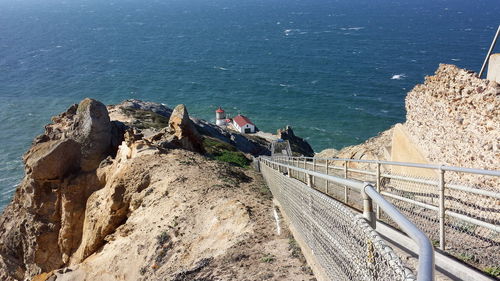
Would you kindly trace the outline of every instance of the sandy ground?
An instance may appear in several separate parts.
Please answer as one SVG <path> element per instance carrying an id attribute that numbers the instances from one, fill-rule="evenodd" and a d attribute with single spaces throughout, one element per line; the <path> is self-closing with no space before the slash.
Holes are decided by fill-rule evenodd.
<path id="1" fill-rule="evenodd" d="M 281 233 L 277 234 L 277 228 L 271 196 L 260 175 L 253 170 L 234 167 L 219 162 L 208 160 L 200 155 L 180 150 L 175 150 L 163 155 L 146 155 L 135 158 L 131 174 L 148 172 L 151 176 L 151 184 L 135 196 L 131 205 L 132 212 L 124 223 L 112 234 L 106 237 L 107 243 L 96 253 L 87 258 L 84 262 L 44 275 L 42 280 L 228 280 L 315 280 L 285 226 L 281 224 Z"/>

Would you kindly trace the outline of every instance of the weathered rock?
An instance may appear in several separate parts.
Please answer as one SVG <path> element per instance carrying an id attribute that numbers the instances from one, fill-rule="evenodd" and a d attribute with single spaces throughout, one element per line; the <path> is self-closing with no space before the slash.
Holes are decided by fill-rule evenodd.
<path id="1" fill-rule="evenodd" d="M 85 171 L 95 170 L 99 165 L 99 163 L 111 153 L 111 143 L 112 135 L 111 124 L 106 106 L 100 102 L 92 99 L 87 98 L 79 103 L 73 125 L 73 130 L 69 132 L 69 137 L 80 143 L 82 153 L 81 168 Z"/>
<path id="2" fill-rule="evenodd" d="M 124 223 L 130 211 L 129 207 L 133 194 L 140 192 L 150 184 L 150 176 L 147 170 L 143 170 L 139 173 L 134 172 L 140 169 L 134 166 L 134 161 L 124 169 L 120 170 L 119 163 L 115 164 L 114 174 L 105 187 L 93 193 L 88 199 L 87 204 L 82 232 L 83 233 L 80 245 L 71 262 L 78 263 L 93 253 L 105 243 L 105 237 L 115 231 L 117 227 Z"/>
<path id="3" fill-rule="evenodd" d="M 161 115 L 165 117 L 169 118 L 172 113 L 171 109 L 162 104 L 151 102 L 147 102 L 135 99 L 129 99 L 124 101 L 120 104 L 116 105 L 116 107 L 120 107 L 125 110 L 130 109 L 139 110 L 150 111 Z"/>
<path id="4" fill-rule="evenodd" d="M 292 152 L 296 154 L 302 155 L 310 157 L 314 156 L 314 151 L 310 145 L 303 139 L 295 135 L 291 127 L 290 126 L 286 126 L 284 130 L 280 129 L 279 129 L 277 133 L 279 139 L 288 140 L 290 144 Z"/>
<path id="5" fill-rule="evenodd" d="M 73 105 L 65 112 L 52 118 L 53 123 L 45 126 L 45 133 L 34 140 L 33 145 L 25 155 L 26 177 L 18 188 L 11 204 L 6 207 L 0 218 L 0 275 L 4 279 L 16 279 L 21 280 L 42 272 L 47 272 L 60 267 L 67 263 L 81 241 L 83 222 L 87 199 L 93 192 L 101 188 L 105 184 L 97 178 L 96 169 L 101 161 L 113 152 L 113 129 L 105 106 L 100 102 L 90 99 L 85 99 L 78 105 Z M 115 146 L 120 139 L 120 126 L 116 123 L 114 137 Z"/>
<path id="6" fill-rule="evenodd" d="M 170 117 L 168 127 L 163 130 L 164 134 L 165 133 L 161 143 L 163 147 L 172 148 L 180 148 L 196 152 L 204 152 L 201 136 L 196 129 L 192 121 L 190 120 L 188 112 L 184 104 L 176 106 Z"/>
<path id="7" fill-rule="evenodd" d="M 26 155 L 24 160 L 26 164 L 27 171 L 34 180 L 50 180 L 61 179 L 70 172 L 74 172 L 78 170 L 80 166 L 81 154 L 81 149 L 79 144 L 75 141 L 71 139 L 66 139 L 62 140 L 56 140 L 35 144 Z"/>

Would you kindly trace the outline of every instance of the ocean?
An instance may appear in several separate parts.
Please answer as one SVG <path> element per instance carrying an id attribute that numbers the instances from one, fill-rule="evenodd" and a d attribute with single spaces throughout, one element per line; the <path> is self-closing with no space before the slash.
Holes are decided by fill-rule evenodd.
<path id="1" fill-rule="evenodd" d="M 499 21 L 500 3 L 496 0 L 239 0 L 122 0 L 118 1 L 74 0 L 66 1 L 0 0 L 0 210 L 11 200 L 12 194 L 23 175 L 22 156 L 35 136 L 43 132 L 43 127 L 51 118 L 87 96 L 111 104 L 133 98 L 163 103 L 171 107 L 184 102 L 192 116 L 214 121 L 216 107 L 220 105 L 230 114 L 245 114 L 263 131 L 273 132 L 289 124 L 298 135 L 307 139 L 317 152 L 327 148 L 339 148 L 360 143 L 397 123 L 405 120 L 404 98 L 407 92 L 435 71 L 439 63 L 452 63 L 478 72 Z"/>

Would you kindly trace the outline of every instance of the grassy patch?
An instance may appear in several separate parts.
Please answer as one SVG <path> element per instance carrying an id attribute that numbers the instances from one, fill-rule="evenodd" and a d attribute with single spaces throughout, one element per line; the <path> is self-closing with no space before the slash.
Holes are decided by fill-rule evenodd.
<path id="1" fill-rule="evenodd" d="M 475 260 L 475 256 L 473 254 L 467 253 L 460 253 L 457 257 L 461 260 L 468 263 L 470 262 L 474 262 Z"/>
<path id="2" fill-rule="evenodd" d="M 237 152 L 231 151 L 223 151 L 220 155 L 216 155 L 214 158 L 219 161 L 228 163 L 233 164 L 240 167 L 248 167 L 250 163 L 250 162 L 242 152 L 236 151 Z"/>
<path id="3" fill-rule="evenodd" d="M 500 277 L 500 267 L 496 266 L 492 267 L 486 267 L 484 270 L 484 272 L 492 276 L 496 277 Z"/>
<path id="4" fill-rule="evenodd" d="M 168 126 L 169 119 L 161 115 L 151 111 L 141 110 L 138 109 L 122 108 L 122 110 L 126 115 L 136 119 L 133 125 L 140 129 L 153 128 L 160 129 Z"/>
<path id="5" fill-rule="evenodd" d="M 264 198 L 268 199 L 272 199 L 272 194 L 269 188 L 266 184 L 260 184 L 259 187 L 259 192 Z"/>
<path id="6" fill-rule="evenodd" d="M 271 254 L 267 254 L 264 256 L 260 258 L 261 262 L 268 263 L 273 263 L 276 259 L 277 258 L 273 255 Z"/>
<path id="7" fill-rule="evenodd" d="M 229 163 L 236 166 L 243 167 L 249 167 L 250 161 L 243 153 L 239 151 L 233 146 L 227 143 L 217 139 L 208 137 L 203 138 L 203 145 L 208 157 L 219 161 Z"/>

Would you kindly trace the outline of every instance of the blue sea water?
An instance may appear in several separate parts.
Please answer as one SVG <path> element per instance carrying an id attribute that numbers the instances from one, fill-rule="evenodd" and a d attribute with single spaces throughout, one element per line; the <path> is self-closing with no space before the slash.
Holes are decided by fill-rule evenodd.
<path id="1" fill-rule="evenodd" d="M 328 148 L 338 148 L 359 143 L 405 118 L 404 99 L 407 92 L 415 85 L 434 72 L 439 63 L 450 63 L 478 71 L 499 21 L 500 2 L 496 0 L 240 0 L 122 0 L 118 1 L 72 0 L 65 1 L 0 0 L 0 209 L 10 201 L 14 189 L 23 176 L 22 155 L 49 119 L 85 97 L 92 97 L 110 105 L 131 97 L 173 105 L 184 103 L 192 115 L 213 121 L 216 106 L 221 105 L 230 113 L 244 113 L 263 131 L 272 131 L 289 123 L 298 135 L 306 137 L 316 151 Z"/>

